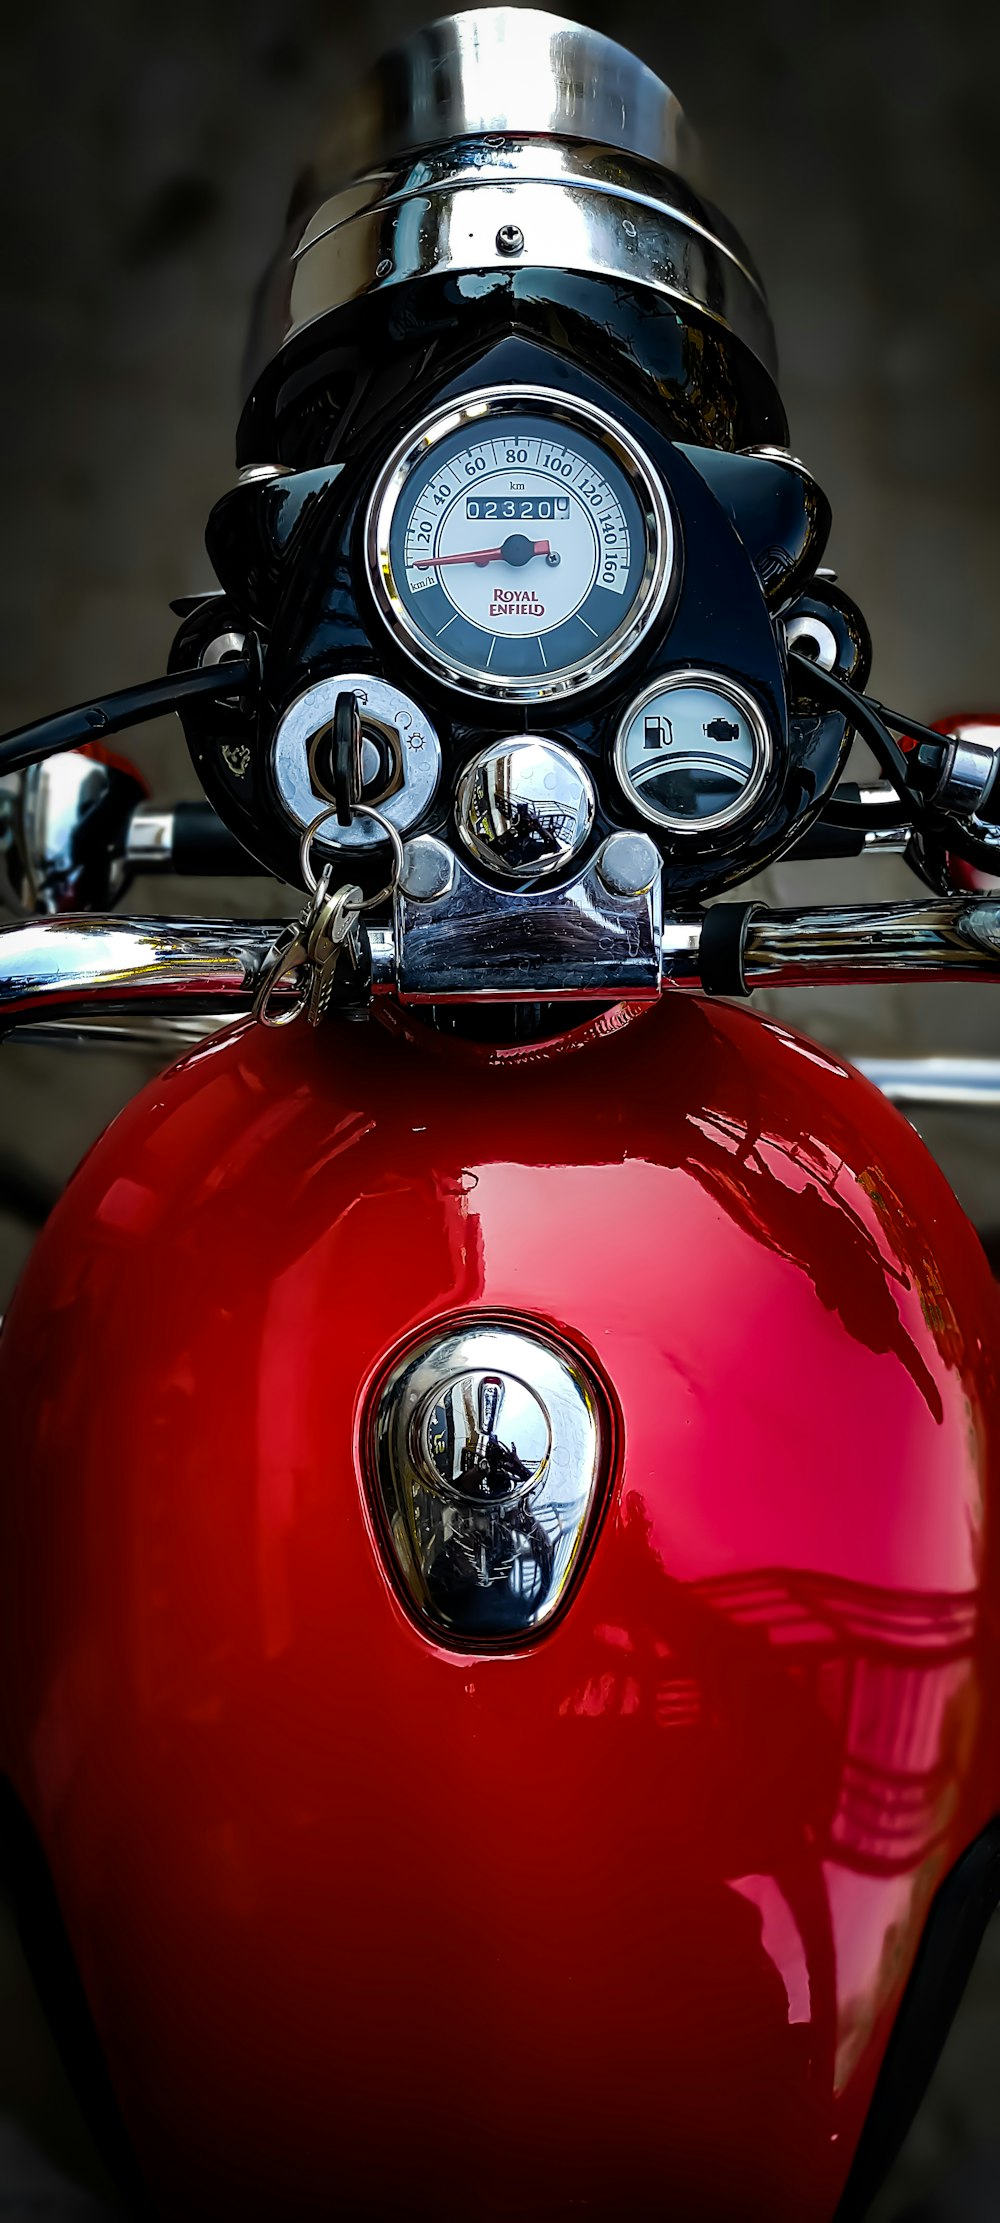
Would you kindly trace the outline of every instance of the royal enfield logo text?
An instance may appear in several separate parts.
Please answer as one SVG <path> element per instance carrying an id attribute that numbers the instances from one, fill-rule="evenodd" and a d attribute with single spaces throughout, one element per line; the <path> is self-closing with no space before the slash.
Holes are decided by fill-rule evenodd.
<path id="1" fill-rule="evenodd" d="M 509 617 L 513 614 L 540 618 L 545 615 L 545 605 L 539 601 L 533 591 L 497 588 L 490 606 L 490 617 Z"/>

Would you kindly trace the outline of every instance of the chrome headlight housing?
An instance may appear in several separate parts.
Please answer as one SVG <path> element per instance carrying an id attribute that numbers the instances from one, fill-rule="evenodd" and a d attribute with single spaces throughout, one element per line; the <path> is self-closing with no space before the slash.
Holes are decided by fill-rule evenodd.
<path id="1" fill-rule="evenodd" d="M 471 11 L 430 24 L 382 59 L 331 124 L 323 147 L 296 187 L 286 236 L 260 288 L 247 360 L 247 385 L 306 327 L 344 305 L 414 279 L 517 268 L 552 269 L 639 285 L 735 335 L 774 376 L 776 344 L 762 282 L 738 233 L 690 183 L 695 147 L 676 96 L 641 61 L 600 33 L 537 10 L 497 6 Z"/>

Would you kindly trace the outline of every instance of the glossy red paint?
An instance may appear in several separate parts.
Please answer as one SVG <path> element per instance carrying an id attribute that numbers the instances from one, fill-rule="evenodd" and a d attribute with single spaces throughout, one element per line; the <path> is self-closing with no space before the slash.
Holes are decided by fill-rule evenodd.
<path id="1" fill-rule="evenodd" d="M 173 2218 L 402 2214 L 463 2222 L 671 2213 L 714 2222 L 824 2223 L 833 2213 L 933 1889 L 998 1805 L 995 1291 L 977 1240 L 917 1137 L 874 1090 L 825 1053 L 755 1016 L 676 997 L 616 1034 L 606 1026 L 557 1049 L 504 1057 L 375 1026 L 221 1036 L 136 1099 L 87 1159 L 37 1246 L 0 1342 L 0 1405 L 7 1450 L 0 1547 L 1 1761 L 41 1834 L 129 2128 L 163 2215 Z M 625 1439 L 602 1525 L 567 1614 L 519 1656 L 464 1657 L 428 1643 L 402 1611 L 379 1556 L 356 1459 L 366 1395 L 391 1346 L 462 1307 L 515 1308 L 580 1340 L 615 1388 Z"/>

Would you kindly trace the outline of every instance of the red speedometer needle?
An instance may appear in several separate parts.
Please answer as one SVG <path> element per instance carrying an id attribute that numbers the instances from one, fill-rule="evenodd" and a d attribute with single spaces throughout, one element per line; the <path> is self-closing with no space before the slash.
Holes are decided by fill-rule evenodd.
<path id="1" fill-rule="evenodd" d="M 519 565 L 535 555 L 550 555 L 551 549 L 549 540 L 529 542 L 525 536 L 513 536 L 501 546 L 492 548 L 417 559 L 416 568 L 435 568 L 458 564 L 473 563 L 481 567 L 493 561 L 504 560 Z"/>

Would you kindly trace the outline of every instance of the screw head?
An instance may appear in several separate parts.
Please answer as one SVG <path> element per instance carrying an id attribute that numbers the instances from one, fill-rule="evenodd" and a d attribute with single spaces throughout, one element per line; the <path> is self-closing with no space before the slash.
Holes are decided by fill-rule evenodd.
<path id="1" fill-rule="evenodd" d="M 496 249 L 502 255 L 512 256 L 520 253 L 524 247 L 524 236 L 520 227 L 512 223 L 508 223 L 501 226 L 496 235 Z"/>

